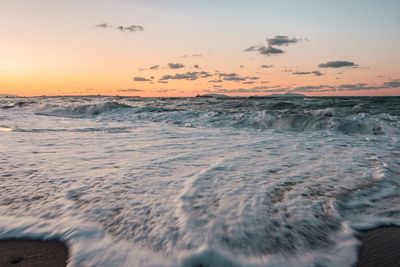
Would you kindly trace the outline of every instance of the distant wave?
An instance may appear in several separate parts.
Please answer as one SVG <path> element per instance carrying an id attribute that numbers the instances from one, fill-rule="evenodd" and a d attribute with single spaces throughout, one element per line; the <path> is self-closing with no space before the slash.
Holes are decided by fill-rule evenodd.
<path id="1" fill-rule="evenodd" d="M 63 107 L 50 105 L 46 105 L 40 108 L 36 113 L 38 115 L 56 116 L 75 117 L 96 116 L 107 112 L 111 112 L 120 109 L 132 108 L 130 106 L 116 102 L 103 102 L 105 103 L 92 104 L 88 104 L 69 106 Z"/>

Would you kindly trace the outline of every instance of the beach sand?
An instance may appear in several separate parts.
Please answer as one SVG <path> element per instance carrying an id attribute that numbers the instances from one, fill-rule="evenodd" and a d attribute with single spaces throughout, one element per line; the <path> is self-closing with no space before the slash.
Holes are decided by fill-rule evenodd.
<path id="1" fill-rule="evenodd" d="M 66 266 L 68 255 L 68 248 L 64 243 L 56 241 L 26 240 L 19 239 L 11 240 L 0 240 L 0 266 L 3 267 L 9 266 L 32 267 L 36 266 L 53 267 Z M 375 229 L 359 233 L 359 238 L 362 243 L 359 249 L 359 260 L 355 267 L 400 267 L 400 228 L 396 227 L 382 227 Z"/>
<path id="2" fill-rule="evenodd" d="M 360 233 L 359 238 L 362 243 L 359 249 L 359 260 L 355 267 L 400 267 L 400 228 L 396 227 L 381 227 L 375 229 L 363 232 Z"/>
<path id="3" fill-rule="evenodd" d="M 27 240 L 14 239 L 12 240 L 0 240 L 0 266 L 3 267 L 9 266 L 28 267 L 58 267 L 65 266 L 68 258 L 68 248 L 64 243 L 56 241 Z"/>

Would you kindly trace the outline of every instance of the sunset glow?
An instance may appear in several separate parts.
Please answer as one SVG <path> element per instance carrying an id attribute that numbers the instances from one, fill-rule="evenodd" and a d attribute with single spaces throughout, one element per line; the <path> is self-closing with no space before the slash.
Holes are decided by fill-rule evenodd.
<path id="1" fill-rule="evenodd" d="M 396 0 L 375 1 L 371 0 L 341 1 L 274 1 L 168 1 L 102 0 L 96 1 L 0 0 L 0 22 L 3 27 L 0 54 L 0 94 L 12 94 L 24 96 L 49 95 L 98 95 L 173 96 L 192 96 L 212 93 L 244 96 L 291 92 L 313 95 L 400 95 L 400 2 Z M 330 65 L 329 62 L 348 62 L 348 65 Z"/>

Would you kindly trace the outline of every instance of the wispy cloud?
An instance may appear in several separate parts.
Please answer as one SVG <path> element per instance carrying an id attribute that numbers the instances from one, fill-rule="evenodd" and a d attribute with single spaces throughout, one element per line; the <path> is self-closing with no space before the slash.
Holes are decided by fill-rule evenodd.
<path id="1" fill-rule="evenodd" d="M 397 80 L 388 81 L 390 82 L 385 82 L 384 85 L 385 86 L 388 88 L 400 88 L 400 79 L 395 79 Z"/>
<path id="2" fill-rule="evenodd" d="M 140 25 L 123 26 L 119 26 L 115 27 L 112 25 L 108 23 L 102 23 L 94 26 L 97 28 L 101 28 L 105 29 L 110 28 L 114 28 L 122 32 L 132 32 L 143 31 L 144 29 L 144 27 Z"/>
<path id="3" fill-rule="evenodd" d="M 102 24 L 95 25 L 95 27 L 100 28 L 110 28 L 113 26 L 107 23 L 100 23 Z"/>
<path id="4" fill-rule="evenodd" d="M 153 70 L 157 70 L 161 67 L 158 65 L 154 65 L 149 68 L 149 69 Z"/>
<path id="5" fill-rule="evenodd" d="M 320 76 L 324 75 L 324 74 L 317 70 L 318 71 L 306 71 L 308 72 L 301 71 L 297 71 L 291 73 L 294 75 L 311 75 Z"/>
<path id="6" fill-rule="evenodd" d="M 132 25 L 130 26 L 118 26 L 117 29 L 123 32 L 127 32 L 125 31 L 132 32 L 143 31 L 144 29 L 144 27 L 140 25 Z"/>
<path id="7" fill-rule="evenodd" d="M 273 68 L 273 65 L 261 65 L 261 68 Z"/>
<path id="8" fill-rule="evenodd" d="M 203 55 L 199 53 L 194 53 L 196 54 L 187 55 L 183 55 L 182 58 L 197 57 L 202 57 Z"/>

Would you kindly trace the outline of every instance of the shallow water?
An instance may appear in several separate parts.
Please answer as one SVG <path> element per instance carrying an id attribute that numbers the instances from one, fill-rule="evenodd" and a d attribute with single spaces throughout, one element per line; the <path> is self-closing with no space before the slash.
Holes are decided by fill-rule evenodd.
<path id="1" fill-rule="evenodd" d="M 354 236 L 354 231 L 385 224 L 400 225 L 400 134 L 400 98 L 213 98 L 161 99 L 87 97 L 43 98 L 0 98 L 0 206 L 0 237 L 55 237 L 66 241 L 71 248 L 71 266 L 351 266 L 355 261 L 358 242 Z"/>

